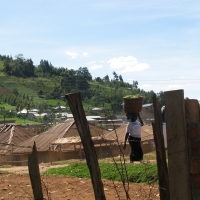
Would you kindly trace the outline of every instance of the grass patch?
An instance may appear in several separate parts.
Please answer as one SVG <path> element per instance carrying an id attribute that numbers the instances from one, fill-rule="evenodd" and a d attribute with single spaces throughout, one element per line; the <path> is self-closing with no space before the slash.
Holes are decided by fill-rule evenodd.
<path id="1" fill-rule="evenodd" d="M 158 179 L 157 170 L 157 166 L 154 164 L 134 164 L 130 163 L 132 164 L 125 164 L 128 175 L 128 181 L 134 183 L 150 183 L 153 181 L 157 181 Z M 65 167 L 58 168 L 54 168 L 50 169 L 43 173 L 46 175 L 50 175 L 69 176 L 81 178 L 90 178 L 90 175 L 88 167 L 86 163 L 72 163 Z M 99 163 L 100 168 L 101 172 L 101 178 L 104 179 L 116 181 L 121 181 L 121 177 L 119 172 L 123 173 L 121 167 L 120 169 L 121 164 L 118 164 L 119 170 L 117 170 L 116 165 L 113 163 Z"/>
<path id="2" fill-rule="evenodd" d="M 3 71 L 4 65 L 3 66 L 3 61 L 0 61 L 0 71 Z"/>
<path id="3" fill-rule="evenodd" d="M 16 108 L 16 106 L 12 106 L 7 103 L 2 103 L 1 102 L 0 107 L 4 107 L 6 111 L 7 110 L 15 110 Z"/>
<path id="4" fill-rule="evenodd" d="M 13 166 L 9 165 L 2 165 L 4 166 L 0 166 L 0 168 L 11 168 Z"/>
<path id="5" fill-rule="evenodd" d="M 66 102 L 61 100 L 54 99 L 50 99 L 46 100 L 45 98 L 45 100 L 41 99 L 35 102 L 44 102 L 55 107 L 59 106 L 57 105 L 60 104 L 60 106 L 65 106 L 66 108 Z"/>
<path id="6" fill-rule="evenodd" d="M 0 169 L 0 175 L 5 174 L 13 174 L 7 171 L 1 171 Z"/>
<path id="7" fill-rule="evenodd" d="M 8 120 L 15 120 L 15 123 L 18 124 L 42 124 L 40 122 L 30 121 L 32 120 L 23 119 L 15 117 L 16 118 L 5 118 L 5 121 Z M 4 121 L 4 118 L 1 118 L 0 116 L 0 121 Z"/>
<path id="8" fill-rule="evenodd" d="M 144 154 L 144 160 L 156 160 L 156 151 L 155 151 L 148 153 Z"/>

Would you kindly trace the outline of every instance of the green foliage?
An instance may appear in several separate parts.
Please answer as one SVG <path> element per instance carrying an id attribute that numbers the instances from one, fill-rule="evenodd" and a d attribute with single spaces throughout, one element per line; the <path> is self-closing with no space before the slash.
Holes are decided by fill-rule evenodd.
<path id="1" fill-rule="evenodd" d="M 3 61 L 0 61 L 0 71 L 3 71 L 4 67 L 3 65 Z"/>
<path id="2" fill-rule="evenodd" d="M 5 59 L 4 62 L 4 71 L 9 75 L 13 75 L 19 77 L 29 77 L 34 76 L 34 72 L 35 66 L 33 65 L 33 61 L 30 59 L 24 59 L 22 54 L 20 54 L 16 56 L 16 59 Z"/>
<path id="3" fill-rule="evenodd" d="M 124 167 L 124 165 L 118 164 L 117 165 L 113 163 L 99 163 L 100 168 L 101 172 L 101 178 L 104 179 L 116 181 L 121 181 L 121 178 L 120 173 L 125 173 L 125 170 L 127 171 L 128 175 L 128 180 L 126 181 L 137 183 L 150 183 L 153 181 L 157 181 L 158 179 L 157 168 L 156 164 L 127 164 L 125 165 L 126 169 Z M 50 175 L 71 176 L 77 177 L 80 178 L 90 178 L 90 175 L 89 170 L 87 164 L 83 163 L 72 163 L 65 167 L 58 168 L 54 168 L 50 169 L 43 174 Z"/>
<path id="4" fill-rule="evenodd" d="M 103 78 L 98 77 L 93 79 L 87 68 L 88 67 L 81 67 L 77 70 L 75 70 L 64 68 L 55 68 L 48 60 L 41 60 L 39 65 L 34 67 L 34 74 L 28 72 L 25 68 L 29 69 L 26 65 L 33 67 L 32 59 L 24 59 L 22 54 L 18 54 L 14 60 L 12 57 L 0 55 L 0 72 L 3 70 L 7 73 L 0 73 L 0 101 L 8 103 L 11 105 L 16 106 L 16 110 L 27 108 L 33 108 L 40 107 L 40 104 L 47 103 L 46 111 L 50 112 L 53 106 L 56 106 L 59 100 L 60 105 L 66 106 L 69 112 L 69 107 L 64 96 L 68 93 L 80 92 L 83 104 L 88 114 L 90 113 L 92 107 L 99 107 L 110 110 L 112 114 L 117 114 L 122 112 L 122 107 L 123 97 L 134 95 L 143 96 L 143 104 L 152 103 L 152 98 L 154 94 L 152 90 L 147 92 L 138 88 L 138 82 L 133 80 L 133 84 L 131 84 L 124 82 L 122 76 L 117 74 L 116 72 L 113 72 L 113 79 L 107 75 Z M 157 95 L 160 106 L 164 105 L 164 97 L 163 92 L 157 93 Z"/>
<path id="5" fill-rule="evenodd" d="M 21 118 L 14 117 L 12 118 L 13 117 L 9 118 L 6 117 L 5 120 L 15 120 L 16 124 L 41 124 L 41 122 L 29 120 Z M 3 121 L 4 119 L 4 118 L 0 116 L 0 121 Z"/>
<path id="6" fill-rule="evenodd" d="M 143 97 L 141 95 L 137 94 L 135 95 L 127 95 L 122 98 L 131 98 L 132 99 L 133 98 L 134 99 Z"/>

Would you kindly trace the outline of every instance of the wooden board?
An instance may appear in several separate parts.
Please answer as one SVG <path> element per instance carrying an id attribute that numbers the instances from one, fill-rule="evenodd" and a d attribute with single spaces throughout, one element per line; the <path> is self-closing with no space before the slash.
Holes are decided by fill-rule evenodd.
<path id="1" fill-rule="evenodd" d="M 162 124 L 161 111 L 158 104 L 155 93 L 153 97 L 154 115 L 155 121 L 156 122 L 152 123 L 153 129 L 154 138 L 156 149 L 156 154 L 158 170 L 159 179 L 159 183 L 160 199 L 163 200 L 169 200 L 170 198 L 169 188 L 168 171 L 166 160 L 166 156 L 164 144 L 163 130 L 161 129 L 163 128 Z"/>
<path id="2" fill-rule="evenodd" d="M 166 130 L 167 134 L 168 154 L 169 181 L 170 193 L 170 200 L 191 200 L 191 192 L 189 176 L 189 167 L 188 148 L 187 143 L 186 122 L 185 111 L 184 90 L 175 90 L 173 91 L 164 92 L 164 96 L 166 116 Z"/>

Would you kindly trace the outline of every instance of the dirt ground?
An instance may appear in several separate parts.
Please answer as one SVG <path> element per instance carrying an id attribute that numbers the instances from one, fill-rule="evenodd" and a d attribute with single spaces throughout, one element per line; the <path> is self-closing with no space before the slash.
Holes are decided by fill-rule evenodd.
<path id="1" fill-rule="evenodd" d="M 91 200 L 95 199 L 92 186 L 91 179 L 79 178 L 64 177 L 54 176 L 41 176 L 43 188 L 43 195 L 45 200 L 87 200 Z M 0 171 L 4 171 L 13 172 L 9 174 L 0 173 L 0 200 L 13 200 L 15 199 L 20 200 L 24 200 L 33 199 L 32 189 L 28 173 L 28 169 L 27 165 L 22 167 L 0 168 Z M 158 186 L 156 185 L 133 184 L 129 184 L 129 189 L 128 193 L 131 200 L 153 200 L 160 199 L 159 195 Z M 116 200 L 118 199 L 123 200 L 127 199 L 121 182 L 115 182 L 104 180 L 102 180 L 104 188 L 105 196 L 107 200 Z M 40 164 L 40 172 L 46 171 L 48 169 L 63 166 L 65 165 L 58 165 Z"/>

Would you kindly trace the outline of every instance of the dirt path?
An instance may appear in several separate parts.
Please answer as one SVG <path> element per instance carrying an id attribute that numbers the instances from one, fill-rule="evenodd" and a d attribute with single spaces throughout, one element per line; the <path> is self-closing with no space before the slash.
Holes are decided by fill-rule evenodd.
<path id="1" fill-rule="evenodd" d="M 94 195 L 91 180 L 92 179 L 55 176 L 41 175 L 43 190 L 44 200 L 95 200 Z M 11 174 L 0 173 L 0 200 L 14 200 L 12 199 L 34 200 L 33 196 L 31 184 L 27 166 L 14 166 L 16 167 L 0 168 L 0 171 L 4 171 L 11 172 Z M 129 184 L 129 188 L 128 193 L 130 197 L 130 200 L 155 200 L 160 199 L 159 194 L 158 185 Z M 111 200 L 126 200 L 126 194 L 124 190 L 122 182 L 114 182 L 106 180 L 102 180 L 104 188 L 106 199 Z M 41 163 L 39 166 L 40 172 L 44 172 L 48 169 L 67 166 L 69 164 L 64 164 L 60 165 Z M 128 185 L 125 187 L 128 188 Z"/>
<path id="2" fill-rule="evenodd" d="M 92 184 L 90 179 L 80 178 L 65 177 L 53 176 L 41 176 L 42 181 L 43 189 L 44 200 L 95 200 L 94 196 Z M 0 200 L 12 200 L 17 199 L 28 200 L 33 199 L 32 189 L 29 176 L 28 174 L 0 174 Z M 141 184 L 129 184 L 129 194 L 131 200 L 155 200 L 159 199 L 159 195 L 157 185 L 153 186 L 152 184 L 150 188 L 150 186 Z M 115 200 L 119 199 L 122 200 L 126 200 L 126 196 L 123 187 L 122 183 L 118 182 L 113 183 L 112 181 L 103 180 L 104 190 L 106 199 L 111 200 Z"/>
<path id="3" fill-rule="evenodd" d="M 29 173 L 28 168 L 28 166 L 11 166 L 13 167 L 4 168 L 0 168 L 0 171 L 5 171 L 6 173 L 6 171 L 11 173 L 20 174 L 27 174 Z M 41 163 L 39 166 L 40 172 L 41 173 L 51 168 L 53 168 L 64 167 L 68 165 L 68 164 L 57 165 L 56 163 L 56 165 L 54 164 L 50 165 L 52 164 Z"/>

